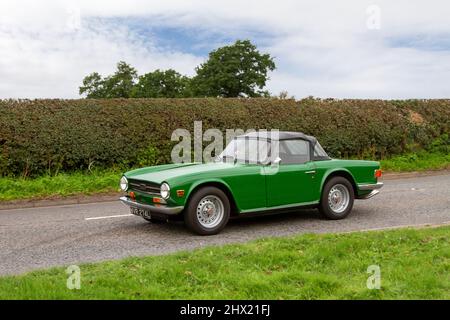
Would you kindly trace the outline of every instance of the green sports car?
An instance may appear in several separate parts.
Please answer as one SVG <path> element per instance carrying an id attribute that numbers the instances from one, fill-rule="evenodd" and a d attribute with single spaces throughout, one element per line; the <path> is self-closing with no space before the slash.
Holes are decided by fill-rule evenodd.
<path id="1" fill-rule="evenodd" d="M 119 199 L 130 208 L 132 213 L 152 222 L 159 222 L 174 218 L 182 218 L 189 229 L 200 235 L 211 235 L 219 233 L 226 225 L 230 217 L 294 210 L 307 207 L 317 207 L 321 214 L 328 219 L 343 219 L 350 213 L 355 199 L 367 199 L 377 194 L 384 184 L 377 180 L 381 177 L 380 163 L 373 161 L 331 159 L 315 138 L 302 133 L 290 132 L 278 132 L 275 136 L 269 132 L 254 132 L 234 138 L 213 163 L 191 163 L 173 164 L 142 168 L 125 173 L 120 181 L 120 187 L 127 195 Z"/>

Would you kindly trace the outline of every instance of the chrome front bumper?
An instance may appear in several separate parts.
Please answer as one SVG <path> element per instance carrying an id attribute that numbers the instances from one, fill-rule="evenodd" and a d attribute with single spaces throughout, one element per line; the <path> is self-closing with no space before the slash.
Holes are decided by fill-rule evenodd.
<path id="1" fill-rule="evenodd" d="M 165 205 L 152 205 L 139 203 L 130 199 L 130 198 L 125 196 L 120 198 L 120 201 L 124 204 L 130 207 L 140 209 L 147 210 L 151 212 L 151 213 L 155 213 L 169 215 L 175 215 L 180 213 L 180 212 L 185 208 L 181 206 L 175 207 L 169 207 Z"/>
<path id="2" fill-rule="evenodd" d="M 379 189 L 383 187 L 384 184 L 381 182 L 379 182 L 375 184 L 360 184 L 358 185 L 358 189 L 361 191 L 371 191 L 370 193 L 360 196 L 357 197 L 357 199 L 367 199 L 371 198 L 376 195 L 380 193 Z"/>

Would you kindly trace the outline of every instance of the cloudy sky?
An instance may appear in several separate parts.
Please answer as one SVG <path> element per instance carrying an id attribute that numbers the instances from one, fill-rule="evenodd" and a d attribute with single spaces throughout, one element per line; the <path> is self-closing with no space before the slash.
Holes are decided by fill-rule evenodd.
<path id="1" fill-rule="evenodd" d="M 205 60 L 209 51 L 240 39 L 250 39 L 263 51 L 275 57 L 278 69 L 271 74 L 268 89 L 275 94 L 285 90 L 299 98 L 307 96 L 345 98 L 450 98 L 450 2 L 443 0 L 390 0 L 382 1 L 348 0 L 337 1 L 259 0 L 197 0 L 133 0 L 41 1 L 1 0 L 0 5 L 0 98 L 77 98 L 79 85 L 86 74 L 97 71 L 103 74 L 113 73 L 117 61 L 124 60 L 137 68 L 140 74 L 154 70 L 172 68 L 186 75 L 193 75 L 195 66 Z"/>

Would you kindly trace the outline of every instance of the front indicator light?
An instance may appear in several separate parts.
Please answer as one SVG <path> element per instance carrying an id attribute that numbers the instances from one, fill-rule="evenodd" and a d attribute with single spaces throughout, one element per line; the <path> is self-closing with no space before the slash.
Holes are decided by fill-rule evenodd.
<path id="1" fill-rule="evenodd" d="M 159 204 L 166 204 L 167 202 L 163 199 L 158 197 L 154 197 L 152 201 L 154 202 L 152 203 Z"/>
<path id="2" fill-rule="evenodd" d="M 176 193 L 179 198 L 181 198 L 185 195 L 185 191 L 183 190 L 177 190 Z"/>

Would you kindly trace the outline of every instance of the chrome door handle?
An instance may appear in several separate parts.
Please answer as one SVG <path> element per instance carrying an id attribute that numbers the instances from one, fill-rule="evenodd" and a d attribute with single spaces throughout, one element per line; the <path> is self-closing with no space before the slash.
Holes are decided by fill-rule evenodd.
<path id="1" fill-rule="evenodd" d="M 310 171 L 307 171 L 304 173 L 309 174 L 314 174 L 317 172 L 314 170 Z"/>

